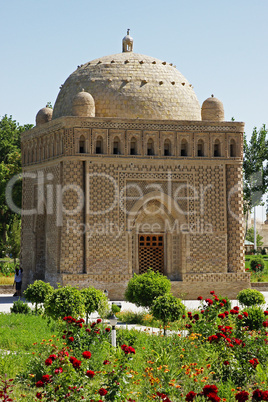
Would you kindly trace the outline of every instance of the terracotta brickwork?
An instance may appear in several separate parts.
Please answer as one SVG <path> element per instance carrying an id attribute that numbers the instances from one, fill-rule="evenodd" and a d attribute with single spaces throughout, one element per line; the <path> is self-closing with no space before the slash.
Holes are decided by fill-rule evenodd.
<path id="1" fill-rule="evenodd" d="M 224 121 L 223 103 L 212 95 L 200 106 L 192 86 L 171 63 L 133 52 L 133 39 L 128 35 L 123 40 L 123 53 L 102 57 L 79 66 L 62 85 L 53 110 L 46 106 L 36 114 L 36 127 L 22 134 L 23 195 L 21 263 L 25 273 L 24 286 L 40 278 L 55 286 L 59 283 L 82 287 L 92 286 L 109 292 L 110 299 L 122 300 L 127 283 L 134 273 L 139 274 L 145 271 L 147 266 L 164 273 L 172 282 L 172 291 L 175 295 L 192 298 L 213 290 L 220 294 L 235 298 L 239 290 L 250 286 L 249 276 L 244 270 L 242 168 L 244 123 Z"/>
<path id="2" fill-rule="evenodd" d="M 39 277 L 49 281 L 55 286 L 57 282 L 110 289 L 111 297 L 122 299 L 127 282 L 134 272 L 139 273 L 138 258 L 138 234 L 142 232 L 142 225 L 157 224 L 157 230 L 164 234 L 165 250 L 165 273 L 172 281 L 174 289 L 180 289 L 189 296 L 194 294 L 188 285 L 207 288 L 208 284 L 226 283 L 226 292 L 234 292 L 233 281 L 248 283 L 248 279 L 243 272 L 243 231 L 240 220 L 242 209 L 241 174 L 242 147 L 241 123 L 170 122 L 144 121 L 138 122 L 85 118 L 61 118 L 47 124 L 49 131 L 45 134 L 42 128 L 37 127 L 24 134 L 22 145 L 24 152 L 24 172 L 44 175 L 45 198 L 49 198 L 52 213 L 47 213 L 48 199 L 44 204 L 44 215 L 38 213 L 32 216 L 23 216 L 22 247 L 22 260 L 28 283 Z M 23 186 L 23 208 L 35 208 L 38 196 L 36 180 L 25 178 Z M 78 186 L 84 193 L 85 205 L 76 213 L 71 216 L 63 212 L 73 209 L 79 201 L 79 196 L 73 186 Z M 230 138 L 235 140 L 237 152 L 230 164 L 229 147 Z M 204 157 L 196 157 L 199 138 L 204 142 Z M 213 157 L 213 144 L 218 139 L 220 144 L 220 157 Z M 153 140 L 154 155 L 146 155 L 149 139 Z M 96 154 L 96 141 L 102 139 L 102 154 Z M 120 154 L 113 155 L 115 138 L 119 142 Z M 187 156 L 181 156 L 181 144 L 187 142 Z M 38 139 L 40 148 L 37 159 L 33 148 Z M 130 155 L 132 143 L 136 141 L 136 155 Z M 164 143 L 169 140 L 169 155 L 165 156 Z M 53 201 L 48 196 L 49 184 L 53 186 Z M 46 144 L 52 141 L 53 145 L 46 151 Z M 147 203 L 147 214 L 142 208 L 143 203 Z M 230 273 L 241 272 L 242 278 L 236 276 Z M 60 194 L 62 204 L 58 206 Z M 57 185 L 61 185 L 61 190 L 57 189 Z M 81 152 L 81 137 L 83 148 Z"/>

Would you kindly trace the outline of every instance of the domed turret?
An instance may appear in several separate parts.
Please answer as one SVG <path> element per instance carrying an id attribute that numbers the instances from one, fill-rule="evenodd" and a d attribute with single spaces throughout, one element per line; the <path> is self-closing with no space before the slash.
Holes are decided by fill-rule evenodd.
<path id="1" fill-rule="evenodd" d="M 44 124 L 52 120 L 53 111 L 54 110 L 48 107 L 43 107 L 45 108 L 40 109 L 36 116 L 36 124 L 37 126 L 43 124 Z"/>
<path id="2" fill-rule="evenodd" d="M 205 100 L 203 103 L 201 111 L 202 120 L 205 121 L 224 121 L 224 108 L 222 102 L 218 99 L 213 96 L 215 95 L 211 95 L 211 97 Z"/>
<path id="3" fill-rule="evenodd" d="M 95 102 L 93 98 L 90 93 L 86 92 L 85 92 L 83 88 L 82 91 L 75 95 L 72 102 L 72 116 L 91 117 L 95 117 Z"/>
<path id="4" fill-rule="evenodd" d="M 127 35 L 123 38 L 122 43 L 122 51 L 125 52 L 132 52 L 133 50 L 133 39 L 129 34 L 130 29 L 127 30 Z"/>

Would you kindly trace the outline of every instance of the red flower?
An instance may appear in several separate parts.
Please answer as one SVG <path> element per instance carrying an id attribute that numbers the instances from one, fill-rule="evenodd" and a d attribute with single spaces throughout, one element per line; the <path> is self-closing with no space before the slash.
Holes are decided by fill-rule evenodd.
<path id="1" fill-rule="evenodd" d="M 256 367 L 259 363 L 258 359 L 256 358 L 252 358 L 254 359 L 249 360 L 249 363 L 254 367 L 252 368 L 256 368 Z"/>
<path id="2" fill-rule="evenodd" d="M 48 383 L 50 380 L 52 376 L 48 375 L 50 374 L 46 374 L 42 376 L 41 381 L 44 383 Z"/>
<path id="3" fill-rule="evenodd" d="M 104 388 L 100 388 L 99 391 L 98 391 L 101 396 L 105 396 L 106 395 L 108 391 Z"/>
<path id="4" fill-rule="evenodd" d="M 228 360 L 227 360 L 222 363 L 226 366 L 230 364 Z"/>
<path id="5" fill-rule="evenodd" d="M 197 395 L 194 391 L 190 391 L 186 396 L 186 397 L 185 401 L 190 402 L 194 401 L 195 396 Z"/>
<path id="6" fill-rule="evenodd" d="M 97 324 L 102 322 L 103 321 L 99 318 L 98 320 L 97 318 Z"/>
<path id="7" fill-rule="evenodd" d="M 235 399 L 239 402 L 244 402 L 248 400 L 249 393 L 245 391 L 242 391 L 240 392 L 235 395 Z"/>
<path id="8" fill-rule="evenodd" d="M 74 368 L 79 368 L 81 364 L 81 361 L 77 359 L 74 357 L 70 357 L 70 361 L 72 364 Z"/>
<path id="9" fill-rule="evenodd" d="M 96 324 L 96 322 L 94 322 L 91 324 L 91 328 L 95 328 L 94 327 Z"/>
<path id="10" fill-rule="evenodd" d="M 89 351 L 84 351 L 82 354 L 83 358 L 88 359 L 92 358 L 91 357 L 91 352 Z"/>
<path id="11" fill-rule="evenodd" d="M 224 298 L 222 301 L 225 305 L 227 302 Z"/>
<path id="12" fill-rule="evenodd" d="M 248 317 L 248 313 L 247 312 L 243 312 L 243 315 L 246 317 Z"/>
<path id="13" fill-rule="evenodd" d="M 240 314 L 236 317 L 241 320 L 243 319 L 243 315 Z"/>
<path id="14" fill-rule="evenodd" d="M 262 323 L 263 327 L 268 327 L 268 321 L 264 321 L 266 322 L 263 322 L 263 325 Z"/>
<path id="15" fill-rule="evenodd" d="M 268 316 L 266 315 L 268 315 L 268 311 L 264 311 L 264 315 Z"/>
<path id="16" fill-rule="evenodd" d="M 202 296 L 198 296 L 197 300 L 201 300 L 199 301 L 203 300 L 203 297 Z M 191 392 L 192 392 L 192 391 L 191 390 Z"/>
<path id="17" fill-rule="evenodd" d="M 59 374 L 63 372 L 63 370 L 61 367 L 57 369 L 55 369 L 54 373 L 57 374 Z"/>
<path id="18" fill-rule="evenodd" d="M 210 291 L 210 294 L 214 295 L 216 293 L 214 291 Z"/>
<path id="19" fill-rule="evenodd" d="M 44 386 L 44 382 L 40 380 L 36 382 L 36 387 L 43 387 Z"/>
<path id="20" fill-rule="evenodd" d="M 66 335 L 64 335 L 63 334 L 62 339 L 66 339 Z"/>
<path id="21" fill-rule="evenodd" d="M 38 399 L 42 399 L 42 393 L 37 392 L 36 395 L 37 400 Z"/>
<path id="22" fill-rule="evenodd" d="M 211 393 L 217 394 L 218 392 L 218 388 L 214 385 L 205 385 L 203 388 L 203 394 L 206 396 Z"/>
<path id="23" fill-rule="evenodd" d="M 236 305 L 233 309 L 237 311 L 239 311 L 239 307 L 237 306 Z"/>
<path id="24" fill-rule="evenodd" d="M 110 363 L 110 361 L 106 360 L 104 360 L 103 365 L 111 364 Z"/>
<path id="25" fill-rule="evenodd" d="M 91 329 L 87 328 L 86 327 L 86 332 L 89 333 L 91 332 Z"/>
<path id="26" fill-rule="evenodd" d="M 86 375 L 87 376 L 90 378 L 93 378 L 95 374 L 95 372 L 91 370 L 87 370 Z"/>
<path id="27" fill-rule="evenodd" d="M 225 311 L 224 313 L 226 317 L 227 316 L 229 315 L 229 311 Z"/>
<path id="28" fill-rule="evenodd" d="M 53 361 L 51 358 L 47 358 L 45 361 L 45 365 L 48 366 L 52 365 Z"/>
<path id="29" fill-rule="evenodd" d="M 123 350 L 126 355 L 131 353 L 135 354 L 136 353 L 134 348 L 130 346 L 128 346 L 124 344 L 122 346 L 121 344 L 121 349 Z"/>
<path id="30" fill-rule="evenodd" d="M 52 354 L 48 357 L 53 360 L 53 361 L 57 359 L 57 356 L 54 354 Z"/>
<path id="31" fill-rule="evenodd" d="M 110 332 L 112 330 L 108 327 L 106 328 L 105 329 L 106 332 Z"/>
<path id="32" fill-rule="evenodd" d="M 73 342 L 74 340 L 74 338 L 72 336 L 68 338 L 70 342 Z"/>
<path id="33" fill-rule="evenodd" d="M 222 308 L 224 305 L 224 303 L 221 302 L 220 305 Z"/>
<path id="34" fill-rule="evenodd" d="M 225 314 L 223 313 L 222 313 L 218 314 L 218 316 L 219 318 L 224 319 L 225 318 Z"/>
<path id="35" fill-rule="evenodd" d="M 263 399 L 263 391 L 262 391 L 258 389 L 257 389 L 253 391 L 252 397 L 253 397 L 255 401 L 262 401 Z"/>
<path id="36" fill-rule="evenodd" d="M 197 321 L 199 320 L 199 315 L 198 314 L 194 314 L 193 318 Z"/>
<path id="37" fill-rule="evenodd" d="M 222 400 L 217 396 L 217 394 L 215 393 L 208 393 L 210 394 L 206 395 L 209 401 L 214 402 L 218 402 Z"/>
<path id="38" fill-rule="evenodd" d="M 210 299 L 208 298 L 204 300 L 206 301 L 208 305 L 212 305 L 213 303 L 214 302 Z"/>

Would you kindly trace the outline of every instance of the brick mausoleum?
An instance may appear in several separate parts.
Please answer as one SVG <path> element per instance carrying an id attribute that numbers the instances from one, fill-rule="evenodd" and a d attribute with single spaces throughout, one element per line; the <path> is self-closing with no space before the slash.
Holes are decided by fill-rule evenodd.
<path id="1" fill-rule="evenodd" d="M 22 134 L 23 194 L 22 239 L 21 263 L 24 270 L 24 286 L 40 278 L 55 286 L 59 283 L 82 287 L 93 286 L 102 290 L 107 289 L 111 300 L 122 300 L 127 283 L 134 273 L 143 273 L 150 267 L 161 272 L 172 280 L 172 294 L 189 298 L 208 295 L 210 290 L 234 298 L 241 289 L 250 286 L 248 274 L 244 272 L 244 241 L 243 224 L 242 161 L 244 124 L 239 122 L 225 122 L 223 104 L 213 96 L 205 100 L 201 109 L 192 86 L 173 64 L 133 52 L 133 40 L 128 34 L 123 40 L 123 52 L 99 58 L 78 67 L 62 85 L 53 110 L 47 107 L 38 111 L 35 128 Z"/>

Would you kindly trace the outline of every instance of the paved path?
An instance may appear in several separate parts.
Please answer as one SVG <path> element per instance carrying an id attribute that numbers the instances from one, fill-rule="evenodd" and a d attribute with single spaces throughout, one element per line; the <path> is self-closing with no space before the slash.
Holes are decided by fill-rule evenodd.
<path id="1" fill-rule="evenodd" d="M 13 297 L 12 294 L 0 294 L 0 312 L 6 313 L 10 313 L 10 309 L 12 306 L 14 301 L 18 300 L 18 297 Z M 128 310 L 135 312 L 143 311 L 144 309 L 133 304 L 128 302 L 122 301 L 120 302 L 122 306 L 121 311 Z M 196 300 L 185 300 L 183 302 L 186 307 L 186 309 L 193 310 L 193 309 L 197 309 L 200 304 L 200 302 Z M 264 295 L 266 302 L 265 308 L 266 307 L 268 307 L 268 292 L 260 292 Z M 239 305 L 239 303 L 235 300 L 231 300 L 232 306 Z M 92 318 L 96 318 L 96 314 L 92 314 Z M 34 306 L 30 303 L 28 303 L 32 309 Z M 25 299 L 21 297 L 21 300 L 25 301 Z"/>

